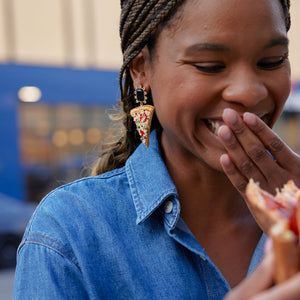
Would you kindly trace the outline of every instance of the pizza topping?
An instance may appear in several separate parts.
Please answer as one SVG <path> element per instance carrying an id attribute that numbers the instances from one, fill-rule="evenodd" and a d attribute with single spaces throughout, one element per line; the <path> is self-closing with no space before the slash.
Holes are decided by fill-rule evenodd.
<path id="1" fill-rule="evenodd" d="M 258 183 L 256 183 L 251 179 L 247 185 L 246 194 L 251 206 L 254 207 L 254 216 L 257 211 L 262 212 L 262 214 L 258 214 L 260 220 L 257 220 L 259 224 L 264 224 L 268 223 L 268 227 L 275 224 L 277 220 L 279 222 L 284 222 L 288 224 L 289 229 L 291 229 L 294 233 L 298 235 L 298 228 L 296 218 L 296 210 L 300 197 L 300 192 L 296 185 L 295 185 L 293 181 L 289 181 L 281 190 L 282 191 L 277 190 L 277 194 L 274 196 L 260 188 Z M 262 228 L 267 231 L 270 228 Z M 264 220 L 261 218 L 264 217 Z"/>
<path id="2" fill-rule="evenodd" d="M 300 271 L 300 244 L 299 239 L 300 217 L 300 208 L 299 203 L 300 195 L 300 191 L 293 181 L 288 181 L 280 191 L 278 189 L 275 196 L 272 195 L 260 188 L 258 183 L 256 183 L 251 179 L 247 185 L 246 192 L 247 197 L 246 202 L 257 222 L 266 233 L 271 237 L 273 242 L 274 264 L 275 271 L 273 280 L 277 284 L 282 283 Z"/>

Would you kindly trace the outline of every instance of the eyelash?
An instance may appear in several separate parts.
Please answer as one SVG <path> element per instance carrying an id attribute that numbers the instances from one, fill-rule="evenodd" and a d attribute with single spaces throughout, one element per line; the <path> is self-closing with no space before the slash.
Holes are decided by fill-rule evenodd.
<path id="1" fill-rule="evenodd" d="M 215 64 L 217 65 L 207 66 L 208 67 L 203 66 L 195 65 L 196 68 L 201 71 L 207 73 L 211 73 L 211 74 L 215 73 L 219 73 L 224 69 L 226 68 L 225 65 L 219 64 Z"/>
<path id="2" fill-rule="evenodd" d="M 284 62 L 287 58 L 289 56 L 285 55 L 280 57 L 274 61 L 264 62 L 263 61 L 258 63 L 257 65 L 261 68 L 267 70 L 271 70 L 275 69 L 280 66 L 280 65 L 284 63 Z"/>
<path id="3" fill-rule="evenodd" d="M 257 66 L 262 69 L 267 70 L 271 70 L 275 69 L 285 62 L 284 61 L 288 58 L 288 54 L 286 54 L 286 55 L 278 57 L 279 58 L 274 61 L 264 62 L 265 61 L 258 62 Z M 224 64 L 217 64 L 209 66 L 204 66 L 194 65 L 197 69 L 205 73 L 213 74 L 222 72 L 226 67 Z M 271 57 L 270 61 L 272 59 Z"/>

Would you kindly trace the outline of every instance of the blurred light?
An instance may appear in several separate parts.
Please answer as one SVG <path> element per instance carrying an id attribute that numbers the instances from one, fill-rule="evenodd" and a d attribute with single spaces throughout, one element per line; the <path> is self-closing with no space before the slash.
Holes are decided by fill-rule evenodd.
<path id="1" fill-rule="evenodd" d="M 74 129 L 72 130 L 71 131 L 69 137 L 70 143 L 74 145 L 79 145 L 83 143 L 84 141 L 84 134 L 82 130 L 80 129 Z"/>
<path id="2" fill-rule="evenodd" d="M 67 145 L 68 141 L 68 137 L 67 133 L 63 130 L 56 130 L 53 135 L 52 137 L 52 141 L 55 146 L 59 147 L 63 147 Z"/>
<path id="3" fill-rule="evenodd" d="M 26 102 L 36 102 L 40 100 L 42 95 L 42 94 L 40 89 L 34 86 L 23 86 L 18 92 L 18 96 L 21 101 Z"/>
<path id="4" fill-rule="evenodd" d="M 101 138 L 101 131 L 97 128 L 89 128 L 86 133 L 86 139 L 88 143 L 92 144 L 96 144 L 100 142 Z"/>

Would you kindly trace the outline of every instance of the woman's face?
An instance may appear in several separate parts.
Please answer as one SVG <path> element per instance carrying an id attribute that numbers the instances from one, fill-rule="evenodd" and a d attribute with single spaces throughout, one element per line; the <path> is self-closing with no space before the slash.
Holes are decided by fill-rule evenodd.
<path id="1" fill-rule="evenodd" d="M 290 66 L 287 58 L 288 48 L 286 29 L 282 9 L 279 1 L 269 0 L 188 0 L 182 9 L 171 21 L 170 25 L 163 29 L 159 34 L 152 59 L 146 58 L 145 71 L 147 82 L 150 86 L 157 115 L 163 129 L 162 140 L 162 147 L 168 157 L 179 159 L 189 158 L 193 157 L 216 169 L 221 170 L 219 159 L 220 155 L 225 152 L 216 133 L 216 128 L 223 123 L 221 117 L 224 109 L 228 107 L 232 108 L 242 115 L 246 111 L 253 112 L 262 118 L 271 127 L 280 115 L 290 90 Z"/>

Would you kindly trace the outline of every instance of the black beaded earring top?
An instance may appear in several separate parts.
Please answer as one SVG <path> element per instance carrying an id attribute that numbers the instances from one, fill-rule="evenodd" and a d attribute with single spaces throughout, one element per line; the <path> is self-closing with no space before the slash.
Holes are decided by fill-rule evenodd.
<path id="1" fill-rule="evenodd" d="M 144 87 L 139 87 L 137 88 L 136 88 L 134 92 L 134 96 L 136 101 L 136 103 L 140 103 L 140 105 L 146 104 L 147 102 L 147 92 L 146 92 Z"/>

